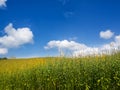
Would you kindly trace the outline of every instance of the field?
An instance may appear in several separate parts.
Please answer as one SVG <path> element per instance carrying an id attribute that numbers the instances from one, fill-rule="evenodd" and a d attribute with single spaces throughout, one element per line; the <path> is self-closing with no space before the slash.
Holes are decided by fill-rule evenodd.
<path id="1" fill-rule="evenodd" d="M 92 57 L 76 58 L 56 57 L 37 58 L 23 59 L 15 59 L 1 60 L 0 63 L 0 90 L 120 90 L 120 53 L 119 53 L 109 56 L 104 55 L 100 57 L 96 56 Z"/>

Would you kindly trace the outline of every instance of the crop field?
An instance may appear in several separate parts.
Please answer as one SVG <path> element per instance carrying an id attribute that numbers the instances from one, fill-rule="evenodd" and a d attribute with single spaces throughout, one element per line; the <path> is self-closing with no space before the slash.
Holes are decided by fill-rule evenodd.
<path id="1" fill-rule="evenodd" d="M 0 90 L 120 90 L 120 53 L 115 54 L 110 56 L 102 55 L 104 56 L 99 56 L 79 58 L 75 58 L 57 57 L 35 58 L 23 59 L 15 59 L 1 60 L 0 63 Z"/>

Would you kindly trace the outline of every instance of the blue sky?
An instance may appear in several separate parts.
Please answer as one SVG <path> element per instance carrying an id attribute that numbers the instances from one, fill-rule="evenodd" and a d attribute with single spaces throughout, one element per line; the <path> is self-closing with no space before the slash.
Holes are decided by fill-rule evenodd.
<path id="1" fill-rule="evenodd" d="M 97 47 L 105 45 L 103 44 L 108 44 L 112 42 L 115 42 L 115 37 L 119 35 L 120 33 L 120 1 L 118 0 L 5 0 L 5 2 L 4 3 L 0 3 L 0 36 L 1 38 L 8 34 L 9 33 L 5 33 L 5 27 L 10 26 L 12 23 L 12 27 L 16 30 L 18 30 L 18 28 L 22 28 L 26 27 L 28 28 L 30 32 L 32 32 L 33 36 L 32 38 L 33 42 L 31 44 L 31 39 L 29 39 L 30 42 L 19 43 L 17 47 L 9 47 L 4 45 L 3 42 L 4 41 L 0 42 L 0 48 L 5 48 L 9 51 L 3 55 L 2 53 L 1 56 L 5 56 L 9 57 L 13 56 L 20 57 L 25 57 L 42 56 L 57 55 L 58 53 L 57 49 L 55 49 L 60 47 L 56 45 L 50 46 L 49 43 L 50 41 L 60 41 L 60 43 L 65 40 L 69 41 L 64 43 L 68 43 L 71 44 L 70 40 L 71 41 L 74 41 L 76 43 L 83 44 L 87 46 L 88 47 Z M 111 35 L 111 37 L 107 39 L 103 38 L 100 37 L 100 32 L 103 31 L 107 31 L 107 30 L 114 34 L 115 35 Z M 44 48 L 46 46 L 51 49 L 46 49 Z M 56 42 L 55 43 L 52 44 L 56 44 Z"/>

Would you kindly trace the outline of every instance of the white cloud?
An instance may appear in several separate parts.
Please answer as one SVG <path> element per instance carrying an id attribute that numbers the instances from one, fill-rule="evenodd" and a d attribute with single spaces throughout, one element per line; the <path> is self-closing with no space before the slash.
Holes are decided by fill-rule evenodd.
<path id="1" fill-rule="evenodd" d="M 77 56 L 84 56 L 93 55 L 97 55 L 101 52 L 99 52 L 99 48 L 89 47 L 88 47 L 83 50 L 77 50 L 73 51 L 73 56 L 79 57 Z"/>
<path id="2" fill-rule="evenodd" d="M 7 48 L 7 49 L 12 48 L 18 47 L 25 44 L 30 43 L 34 42 L 33 41 L 33 34 L 31 30 L 29 29 L 31 28 L 27 28 L 27 27 L 15 29 L 12 24 L 13 23 L 11 23 L 7 25 L 4 30 L 5 30 L 6 35 L 5 35 L 2 37 L 0 37 L 0 47 Z"/>
<path id="3" fill-rule="evenodd" d="M 5 27 L 5 31 L 6 35 L 2 37 L 0 37 L 0 45 L 7 48 L 12 48 L 17 47 L 24 44 L 28 43 L 32 43 L 33 41 L 33 36 L 32 32 L 29 28 L 25 27 L 26 28 L 21 28 L 15 29 L 12 24 L 11 22 L 9 25 Z"/>
<path id="4" fill-rule="evenodd" d="M 96 48 L 88 47 L 88 46 L 84 44 L 78 43 L 74 41 L 62 40 L 63 41 L 58 40 L 58 41 L 53 40 L 53 41 L 48 42 L 47 46 L 43 47 L 46 49 L 57 48 L 58 50 L 61 49 L 66 49 L 72 51 L 73 56 L 83 56 L 97 54 L 99 50 L 100 49 Z"/>
<path id="5" fill-rule="evenodd" d="M 78 43 L 74 41 L 62 40 L 63 41 L 58 40 L 58 41 L 53 40 L 53 41 L 48 42 L 47 46 L 43 47 L 46 49 L 56 48 L 60 49 L 64 48 L 63 49 L 76 50 L 80 50 L 78 49 L 82 50 L 80 49 L 85 49 L 87 46 L 83 44 Z"/>
<path id="6" fill-rule="evenodd" d="M 6 7 L 6 1 L 8 0 L 0 0 L 0 7 Z"/>
<path id="7" fill-rule="evenodd" d="M 43 48 L 48 49 L 57 48 L 59 52 L 59 49 L 62 49 L 64 52 L 64 49 L 69 50 L 71 51 L 73 56 L 77 57 L 81 56 L 96 55 L 108 54 L 112 54 L 112 53 L 117 51 L 120 50 L 119 46 L 120 48 L 120 35 L 119 35 L 117 36 L 116 36 L 114 41 L 110 43 L 101 45 L 100 47 L 90 47 L 84 44 L 79 43 L 74 41 L 62 40 L 61 41 L 59 40 L 55 41 L 55 40 L 50 41 L 46 44 L 48 45 Z M 66 53 L 65 51 L 64 53 Z"/>
<path id="8" fill-rule="evenodd" d="M 55 40 L 49 41 L 45 47 L 43 48 L 48 49 L 57 48 L 61 56 L 62 54 L 63 56 L 63 53 L 66 54 L 66 51 L 69 51 L 70 53 L 71 54 L 75 57 L 79 57 L 80 55 L 80 57 L 84 56 L 95 55 L 101 55 L 105 54 L 110 55 L 118 51 L 120 51 L 120 35 L 116 35 L 115 37 L 114 35 L 114 41 L 112 41 L 109 43 L 101 45 L 98 46 L 100 47 L 95 46 L 97 47 L 92 47 L 86 45 L 86 44 L 75 42 L 77 41 L 71 40 Z M 100 33 L 100 37 L 106 39 L 111 39 L 109 38 L 113 37 L 114 33 L 109 30 L 105 31 L 101 31 Z M 61 53 L 61 51 L 65 51 L 64 52 Z"/>
<path id="9" fill-rule="evenodd" d="M 109 30 L 106 31 L 101 31 L 100 33 L 100 37 L 104 39 L 109 39 L 115 34 Z"/>
<path id="10" fill-rule="evenodd" d="M 0 48 L 0 54 L 3 55 L 9 52 L 8 51 L 6 48 L 5 48 Z"/>
<path id="11" fill-rule="evenodd" d="M 120 35 L 116 36 L 115 37 L 115 41 L 117 45 L 120 45 Z"/>

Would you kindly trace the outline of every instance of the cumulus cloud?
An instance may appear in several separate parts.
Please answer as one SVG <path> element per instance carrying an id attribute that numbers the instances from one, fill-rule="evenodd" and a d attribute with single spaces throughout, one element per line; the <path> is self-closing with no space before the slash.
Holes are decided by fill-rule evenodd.
<path id="1" fill-rule="evenodd" d="M 59 52 L 59 49 L 64 50 L 62 51 L 67 50 L 68 50 L 72 52 L 72 55 L 76 57 L 82 56 L 95 55 L 100 55 L 107 54 L 109 55 L 117 51 L 120 51 L 120 35 L 116 35 L 118 36 L 115 36 L 114 41 L 111 42 L 106 44 L 101 45 L 98 47 L 91 47 L 86 45 L 82 43 L 74 42 L 76 41 L 63 40 L 59 41 L 61 40 L 55 40 L 49 41 L 45 47 L 43 48 L 48 49 L 57 48 Z M 64 53 L 66 53 L 65 51 Z"/>
<path id="2" fill-rule="evenodd" d="M 0 47 L 7 48 L 7 49 L 12 48 L 18 47 L 25 44 L 30 43 L 34 42 L 33 41 L 33 34 L 31 30 L 29 29 L 31 28 L 23 27 L 25 28 L 20 28 L 16 29 L 14 28 L 12 23 L 11 23 L 7 25 L 4 30 L 6 35 L 5 35 L 2 37 L 0 37 Z"/>
<path id="3" fill-rule="evenodd" d="M 33 36 L 32 32 L 29 28 L 25 27 L 26 28 L 21 28 L 15 29 L 12 24 L 11 22 L 9 25 L 5 27 L 5 31 L 6 35 L 2 37 L 0 37 L 0 45 L 4 47 L 9 48 L 17 47 L 24 44 L 28 43 L 32 43 L 33 41 Z"/>
<path id="4" fill-rule="evenodd" d="M 59 41 L 61 40 L 56 41 L 54 40 L 49 42 L 48 41 L 47 46 L 43 47 L 46 49 L 57 48 L 58 50 L 61 49 L 66 49 L 72 51 L 72 55 L 75 56 L 83 56 L 97 54 L 99 50 L 99 48 L 97 48 L 93 47 L 95 48 L 89 47 L 87 45 L 73 41 L 63 40 Z"/>
<path id="5" fill-rule="evenodd" d="M 83 43 L 80 43 L 73 40 L 53 40 L 49 41 L 45 47 L 43 47 L 47 50 L 48 49 L 57 48 L 58 50 L 61 55 L 61 52 L 59 50 L 63 50 L 64 52 L 65 53 L 66 53 L 65 51 L 70 51 L 71 54 L 75 57 L 83 56 L 96 55 L 101 55 L 105 54 L 110 55 L 116 52 L 120 51 L 120 35 L 116 35 L 116 37 L 113 32 L 109 30 L 105 31 L 101 31 L 100 33 L 100 37 L 105 39 L 109 39 L 114 36 L 114 40 L 109 43 L 108 43 L 94 47 L 89 46 Z"/>
<path id="6" fill-rule="evenodd" d="M 100 33 L 100 37 L 104 39 L 109 39 L 115 34 L 109 30 L 106 31 L 101 31 Z"/>
<path id="7" fill-rule="evenodd" d="M 6 1 L 8 0 L 0 0 L 0 7 L 6 7 Z"/>
<path id="8" fill-rule="evenodd" d="M 85 49 L 87 46 L 83 44 L 78 43 L 74 41 L 62 40 L 63 41 L 57 40 L 58 41 L 53 40 L 53 41 L 48 42 L 47 46 L 43 47 L 46 49 L 56 48 L 60 49 L 59 48 L 63 49 L 61 48 L 65 49 L 74 50 Z"/>

